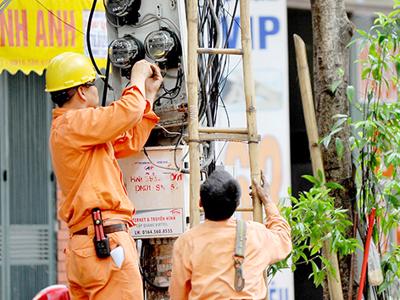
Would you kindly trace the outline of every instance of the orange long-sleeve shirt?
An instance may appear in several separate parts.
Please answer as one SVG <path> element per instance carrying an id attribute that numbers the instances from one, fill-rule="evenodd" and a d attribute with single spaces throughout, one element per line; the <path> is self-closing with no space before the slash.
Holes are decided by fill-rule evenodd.
<path id="1" fill-rule="evenodd" d="M 175 241 L 173 253 L 173 266 L 169 292 L 172 300 L 213 300 L 246 299 L 258 300 L 265 299 L 266 287 L 263 277 L 263 272 L 267 266 L 285 258 L 290 252 L 292 248 L 289 225 L 280 215 L 275 205 L 271 203 L 266 208 L 268 218 L 266 224 L 249 221 L 247 223 L 247 238 L 245 256 L 243 267 L 245 282 L 244 289 L 240 292 L 236 292 L 234 288 L 234 274 L 233 257 L 235 246 L 236 222 L 233 218 L 223 221 L 212 221 L 208 220 L 183 234 Z"/>
<path id="2" fill-rule="evenodd" d="M 116 159 L 125 157 L 141 150 L 148 138 L 151 131 L 159 119 L 151 109 L 150 105 L 137 87 L 129 87 L 124 90 L 121 98 L 107 107 L 76 109 L 57 108 L 53 110 L 53 118 L 49 141 L 53 166 L 62 195 L 59 210 L 59 217 L 66 222 L 72 233 L 92 224 L 91 211 L 95 206 L 102 209 L 103 219 L 112 218 L 129 221 L 132 217 L 134 209 L 132 204 L 127 195 L 122 179 L 122 174 Z"/>

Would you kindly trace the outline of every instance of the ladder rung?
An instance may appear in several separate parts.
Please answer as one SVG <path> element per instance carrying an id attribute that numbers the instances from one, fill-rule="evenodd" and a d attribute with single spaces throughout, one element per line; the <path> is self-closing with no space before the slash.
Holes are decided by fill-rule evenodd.
<path id="1" fill-rule="evenodd" d="M 253 211 L 253 208 L 251 207 L 247 207 L 245 208 L 237 208 L 236 211 L 251 212 Z"/>
<path id="2" fill-rule="evenodd" d="M 203 133 L 199 134 L 199 140 L 202 141 L 223 141 L 242 142 L 249 142 L 249 137 L 247 134 L 231 133 Z M 260 135 L 257 140 L 258 141 L 260 141 Z"/>
<path id="3" fill-rule="evenodd" d="M 200 133 L 216 133 L 241 134 L 248 134 L 248 132 L 247 128 L 225 128 L 207 127 L 200 127 L 199 130 Z"/>
<path id="4" fill-rule="evenodd" d="M 200 54 L 222 54 L 239 55 L 243 55 L 243 50 L 241 49 L 223 48 L 198 48 L 197 52 Z"/>

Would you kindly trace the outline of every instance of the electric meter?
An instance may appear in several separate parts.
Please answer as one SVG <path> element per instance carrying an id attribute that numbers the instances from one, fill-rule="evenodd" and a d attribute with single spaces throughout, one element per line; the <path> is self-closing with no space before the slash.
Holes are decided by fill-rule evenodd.
<path id="1" fill-rule="evenodd" d="M 124 37 L 116 39 L 117 40 L 112 41 L 109 47 L 109 55 L 111 63 L 116 67 L 123 69 L 128 69 L 129 72 L 134 63 L 142 59 L 144 59 L 145 55 L 144 47 L 142 43 L 137 39 L 131 35 L 125 35 Z"/>
<path id="2" fill-rule="evenodd" d="M 140 15 L 139 11 L 141 4 L 141 0 L 104 0 L 104 5 L 106 9 L 106 14 L 107 18 L 112 25 L 117 26 L 129 25 L 133 25 L 137 23 Z"/>
<path id="3" fill-rule="evenodd" d="M 166 28 L 161 28 L 160 30 L 154 31 L 148 34 L 146 38 L 144 43 L 146 52 L 148 57 L 157 62 L 161 63 L 165 63 L 167 67 L 172 67 L 176 66 L 179 61 L 179 56 L 181 56 L 181 46 L 178 38 L 176 34 L 172 31 Z"/>

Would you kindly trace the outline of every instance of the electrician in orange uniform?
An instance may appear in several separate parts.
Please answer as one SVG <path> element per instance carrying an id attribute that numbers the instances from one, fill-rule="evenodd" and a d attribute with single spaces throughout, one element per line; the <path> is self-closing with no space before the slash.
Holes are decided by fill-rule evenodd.
<path id="1" fill-rule="evenodd" d="M 241 193 L 239 183 L 226 171 L 216 169 L 201 186 L 200 195 L 200 203 L 204 210 L 206 220 L 180 236 L 174 243 L 172 273 L 169 291 L 171 300 L 242 300 L 247 299 L 258 300 L 265 299 L 267 289 L 263 275 L 264 270 L 270 265 L 288 256 L 292 248 L 290 232 L 290 228 L 285 219 L 281 217 L 276 205 L 269 196 L 268 189 L 263 189 L 256 183 L 256 191 L 266 210 L 267 220 L 265 224 L 250 221 L 240 222 L 231 217 L 239 204 Z M 237 238 L 238 222 L 243 224 L 239 232 L 243 233 Z"/>
<path id="2" fill-rule="evenodd" d="M 137 249 L 128 229 L 132 221 L 134 208 L 127 196 L 117 159 L 128 156 L 141 150 L 148 138 L 151 131 L 159 119 L 152 110 L 152 103 L 162 82 L 162 77 L 158 67 L 144 60 L 138 62 L 132 67 L 130 85 L 123 90 L 121 98 L 106 107 L 97 107 L 99 103 L 98 91 L 94 83 L 96 74 L 88 58 L 78 53 L 67 52 L 54 57 L 48 66 L 46 76 L 46 91 L 50 92 L 52 100 L 58 107 L 53 110 L 53 117 L 49 140 L 53 166 L 61 192 L 61 199 L 59 209 L 59 216 L 69 226 L 70 238 L 66 251 L 68 284 L 72 299 L 93 299 L 97 300 L 128 299 L 143 300 L 141 275 L 139 274 Z M 108 236 L 111 255 L 105 258 L 97 257 L 93 240 L 94 228 L 91 211 L 95 208 L 100 208 L 102 216 L 104 233 Z"/>

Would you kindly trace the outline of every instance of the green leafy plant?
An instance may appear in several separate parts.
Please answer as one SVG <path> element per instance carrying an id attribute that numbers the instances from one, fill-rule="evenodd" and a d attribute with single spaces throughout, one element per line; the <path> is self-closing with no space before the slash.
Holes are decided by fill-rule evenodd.
<path id="1" fill-rule="evenodd" d="M 354 87 L 348 86 L 347 91 L 348 99 L 358 113 L 354 119 L 345 115 L 336 116 L 337 120 L 329 135 L 323 138 L 321 142 L 326 146 L 335 139 L 339 158 L 343 143 L 349 143 L 353 152 L 353 159 L 355 167 L 357 191 L 357 210 L 359 217 L 360 228 L 367 228 L 366 217 L 374 206 L 377 210 L 376 213 L 378 221 L 374 229 L 373 238 L 382 256 L 382 268 L 385 280 L 378 290 L 381 299 L 388 299 L 392 297 L 391 290 L 391 285 L 400 280 L 400 249 L 388 240 L 390 233 L 398 227 L 400 223 L 400 103 L 398 99 L 390 99 L 388 91 L 395 91 L 394 96 L 399 96 L 400 56 L 399 52 L 400 40 L 400 0 L 395 0 L 394 5 L 394 10 L 387 15 L 378 12 L 373 25 L 368 32 L 358 30 L 359 38 L 353 41 L 352 44 L 357 44 L 366 52 L 365 59 L 356 61 L 362 66 L 361 77 L 365 84 L 360 99 L 356 99 Z M 342 130 L 345 123 L 352 128 L 352 135 L 348 141 L 337 142 L 336 134 Z M 389 244 L 388 249 L 382 249 L 380 245 Z M 363 238 L 365 232 L 360 232 Z"/>
<path id="2" fill-rule="evenodd" d="M 292 206 L 282 208 L 282 212 L 292 229 L 292 238 L 293 248 L 291 256 L 286 260 L 275 265 L 271 266 L 270 273 L 274 274 L 280 269 L 290 266 L 293 272 L 298 264 L 311 264 L 312 268 L 312 272 L 310 275 L 313 279 L 315 285 L 319 286 L 329 272 L 335 276 L 333 267 L 323 254 L 322 250 L 324 242 L 329 239 L 331 241 L 330 246 L 330 251 L 344 255 L 354 252 L 358 244 L 356 239 L 346 238 L 346 233 L 352 224 L 348 217 L 346 210 L 334 207 L 334 199 L 330 194 L 333 189 L 341 189 L 341 185 L 334 183 L 324 183 L 321 178 L 316 178 L 309 175 L 302 176 L 312 183 L 313 187 L 308 191 L 299 194 L 298 198 L 291 196 Z"/>

